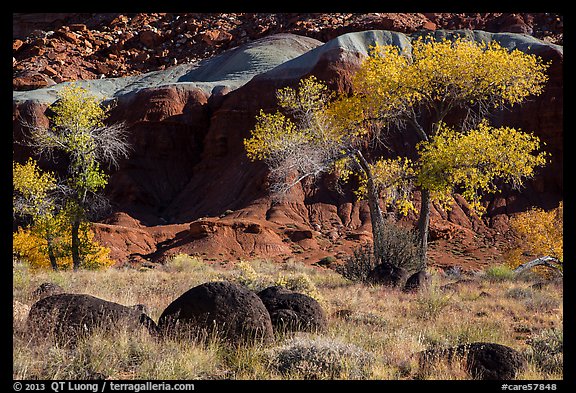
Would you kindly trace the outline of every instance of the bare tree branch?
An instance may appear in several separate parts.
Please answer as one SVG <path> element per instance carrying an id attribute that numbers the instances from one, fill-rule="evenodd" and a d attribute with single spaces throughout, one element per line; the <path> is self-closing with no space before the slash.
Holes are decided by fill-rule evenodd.
<path id="1" fill-rule="evenodd" d="M 119 168 L 119 159 L 128 158 L 131 148 L 127 140 L 127 128 L 124 122 L 120 123 L 116 123 L 104 127 L 91 129 L 90 134 L 94 141 L 95 145 L 95 156 L 98 161 L 108 163 L 109 167 Z"/>
<path id="2" fill-rule="evenodd" d="M 542 256 L 544 257 L 537 258 L 520 265 L 513 270 L 514 273 L 518 274 L 524 271 L 532 268 L 538 266 L 544 266 L 556 270 L 563 277 L 563 273 L 560 267 L 563 263 L 556 258 L 549 256 Z"/>

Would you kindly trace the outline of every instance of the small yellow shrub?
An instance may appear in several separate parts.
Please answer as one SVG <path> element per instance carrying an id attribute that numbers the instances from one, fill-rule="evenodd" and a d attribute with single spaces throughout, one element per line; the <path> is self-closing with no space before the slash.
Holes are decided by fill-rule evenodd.
<path id="1" fill-rule="evenodd" d="M 507 254 L 508 264 L 514 268 L 526 261 L 526 255 L 531 259 L 545 256 L 549 256 L 558 259 L 559 263 L 557 267 L 562 268 L 563 258 L 563 202 L 560 202 L 559 206 L 555 209 L 548 211 L 538 208 L 533 208 L 525 212 L 516 215 L 510 219 L 510 228 L 516 236 L 516 247 Z M 536 267 L 533 271 L 545 275 L 549 273 L 549 269 L 542 267 Z"/>
<path id="2" fill-rule="evenodd" d="M 239 283 L 246 286 L 250 289 L 255 291 L 263 289 L 262 286 L 262 280 L 259 274 L 255 270 L 249 262 L 245 261 L 240 261 L 236 263 L 236 268 L 238 268 L 239 272 L 235 279 Z"/>
<path id="3" fill-rule="evenodd" d="M 270 286 L 280 286 L 293 291 L 305 294 L 315 299 L 323 305 L 327 305 L 327 303 L 312 280 L 309 275 L 304 272 L 297 272 L 285 274 L 278 272 L 272 272 L 269 274 L 257 271 L 251 263 L 247 261 L 238 261 L 235 265 L 239 272 L 234 276 L 234 281 L 246 286 L 251 290 L 258 292 Z"/>
<path id="4" fill-rule="evenodd" d="M 45 238 L 39 236 L 31 229 L 18 228 L 17 232 L 13 233 L 13 253 L 26 262 L 34 269 L 51 269 L 51 266 L 48 254 L 48 244 Z M 80 253 L 83 257 L 81 268 L 92 270 L 104 269 L 113 265 L 114 261 L 109 257 L 110 249 L 100 245 L 94 240 L 94 235 L 90 228 L 81 228 L 81 240 Z M 57 262 L 58 268 L 64 270 L 70 270 L 72 267 L 70 228 L 69 227 L 58 240 L 58 244 L 56 252 Z"/>
<path id="5" fill-rule="evenodd" d="M 19 227 L 17 232 L 13 233 L 13 253 L 19 257 L 29 262 L 30 266 L 37 268 L 50 268 L 50 264 L 48 256 L 46 252 L 47 246 L 47 241 L 35 235 L 29 230 L 25 230 Z"/>
<path id="6" fill-rule="evenodd" d="M 276 278 L 274 284 L 275 285 L 281 286 L 290 290 L 306 294 L 321 303 L 325 303 L 325 300 L 320 293 L 314 283 L 306 273 L 298 273 L 296 274 L 285 275 L 279 274 Z"/>

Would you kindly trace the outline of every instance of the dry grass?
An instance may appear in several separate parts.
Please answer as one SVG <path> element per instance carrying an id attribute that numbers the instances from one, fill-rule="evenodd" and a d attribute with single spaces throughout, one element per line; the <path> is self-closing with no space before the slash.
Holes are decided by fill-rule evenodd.
<path id="1" fill-rule="evenodd" d="M 156 320 L 171 301 L 193 286 L 212 280 L 243 281 L 256 287 L 280 283 L 296 286 L 319 297 L 329 317 L 328 330 L 321 334 L 278 334 L 272 344 L 231 347 L 214 340 L 156 340 L 145 333 L 121 330 L 114 332 L 98 331 L 82 340 L 75 349 L 60 346 L 48 337 L 35 338 L 26 333 L 22 318 L 14 324 L 13 361 L 14 379 L 78 379 L 101 378 L 124 379 L 298 379 L 302 378 L 371 379 L 470 379 L 461 364 L 439 364 L 422 371 L 413 355 L 422 350 L 479 341 L 493 342 L 509 346 L 527 355 L 528 367 L 518 379 L 562 379 L 562 351 L 563 291 L 561 283 L 549 283 L 541 289 L 530 288 L 537 279 L 524 279 L 478 274 L 449 288 L 443 285 L 456 281 L 434 272 L 430 290 L 424 293 L 410 294 L 387 288 L 352 282 L 331 270 L 294 263 L 277 264 L 264 261 L 251 261 L 248 275 L 246 265 L 224 269 L 193 258 L 180 256 L 166 266 L 153 270 L 111 270 L 100 272 L 32 272 L 20 263 L 14 263 L 14 300 L 30 306 L 34 301 L 32 293 L 42 282 L 54 282 L 69 292 L 86 293 L 126 305 L 142 303 L 148 307 L 151 318 Z"/>

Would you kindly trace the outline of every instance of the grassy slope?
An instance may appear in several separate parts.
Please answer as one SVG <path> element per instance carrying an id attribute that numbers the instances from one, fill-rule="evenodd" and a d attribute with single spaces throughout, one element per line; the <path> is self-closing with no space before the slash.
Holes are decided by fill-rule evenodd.
<path id="1" fill-rule="evenodd" d="M 114 379 L 288 379 L 304 378 L 417 379 L 470 379 L 461 365 L 438 364 L 427 370 L 420 369 L 412 354 L 436 346 L 450 346 L 477 341 L 494 342 L 510 346 L 527 355 L 530 364 L 519 379 L 562 379 L 561 357 L 542 356 L 541 350 L 536 355 L 528 341 L 562 343 L 562 283 L 549 283 L 542 289 L 531 289 L 530 285 L 538 279 L 512 279 L 500 273 L 467 277 L 469 281 L 457 285 L 455 290 L 441 290 L 441 286 L 456 280 L 434 272 L 431 289 L 425 293 L 409 294 L 386 288 L 350 282 L 333 271 L 294 263 L 277 264 L 254 260 L 225 270 L 188 257 L 178 257 L 161 269 L 147 271 L 110 269 L 104 272 L 30 272 L 20 263 L 14 263 L 14 300 L 30 305 L 34 302 L 31 292 L 43 282 L 55 282 L 70 292 L 90 294 L 127 305 L 143 303 L 148 306 L 150 316 L 157 321 L 164 308 L 184 291 L 206 281 L 226 279 L 242 282 L 256 291 L 279 281 L 319 299 L 329 315 L 329 331 L 319 334 L 277 335 L 274 343 L 264 346 L 230 348 L 214 340 L 201 342 L 168 340 L 157 341 L 143 332 L 134 331 L 98 332 L 81 341 L 76 350 L 56 345 L 48 338 L 31 338 L 24 332 L 22 320 L 15 320 L 13 350 L 14 379 L 85 379 L 104 376 Z M 278 368 L 287 362 L 291 368 L 283 374 Z M 308 362 L 297 362 L 294 354 L 301 354 Z"/>

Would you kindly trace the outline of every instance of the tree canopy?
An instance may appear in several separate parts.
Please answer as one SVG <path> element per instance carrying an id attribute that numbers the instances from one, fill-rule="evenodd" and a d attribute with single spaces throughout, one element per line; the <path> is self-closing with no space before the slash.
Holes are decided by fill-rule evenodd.
<path id="1" fill-rule="evenodd" d="M 528 96 L 541 94 L 548 78 L 545 72 L 549 65 L 534 55 L 525 53 L 517 49 L 509 50 L 496 41 L 478 42 L 459 37 L 452 40 L 446 38 L 437 41 L 429 37 L 421 36 L 412 41 L 411 52 L 392 45 L 374 45 L 352 80 L 355 97 L 349 105 L 362 107 L 364 118 L 379 119 L 386 125 L 403 125 L 407 121 L 423 141 L 432 136 L 446 116 L 458 109 L 466 111 L 463 128 L 468 128 L 484 118 L 491 112 L 522 103 Z"/>
<path id="2" fill-rule="evenodd" d="M 477 42 L 461 38 L 436 40 L 423 36 L 413 40 L 411 47 L 403 50 L 393 45 L 375 45 L 352 78 L 352 93 L 337 95 L 330 92 L 326 85 L 312 76 L 300 81 L 297 90 L 287 87 L 277 90 L 278 111 L 271 114 L 260 112 L 256 119 L 256 124 L 245 144 L 248 157 L 253 160 L 263 160 L 269 167 L 273 192 L 285 192 L 302 180 L 335 170 L 343 180 L 356 173 L 361 181 L 357 194 L 368 199 L 372 220 L 374 243 L 378 243 L 383 222 L 380 199 L 405 214 L 414 209 L 411 198 L 413 188 L 419 188 L 422 196 L 418 228 L 422 260 L 425 262 L 431 202 L 436 200 L 449 209 L 452 194 L 458 190 L 478 214 L 485 212 L 480 200 L 483 195 L 496 192 L 503 181 L 517 188 L 546 162 L 546 154 L 540 151 L 540 141 L 535 135 L 508 127 L 491 127 L 488 121 L 491 113 L 522 103 L 527 97 L 542 93 L 547 79 L 546 70 L 549 66 L 536 56 L 517 50 L 508 50 L 495 41 Z M 411 148 L 417 157 L 414 161 L 407 155 L 367 162 L 364 148 L 385 140 L 387 129 L 413 131 L 419 142 Z M 445 120 L 450 113 L 460 119 L 457 124 L 446 124 Z"/>
<path id="3" fill-rule="evenodd" d="M 99 98 L 77 84 L 69 84 L 58 92 L 59 99 L 51 107 L 53 114 L 49 118 L 51 122 L 49 127 L 29 126 L 28 143 L 38 155 L 44 155 L 54 160 L 56 150 L 67 157 L 67 177 L 57 182 L 60 201 L 59 212 L 67 217 L 70 224 L 72 262 L 75 270 L 80 267 L 82 260 L 89 252 L 81 238 L 88 239 L 86 224 L 92 215 L 105 209 L 108 201 L 101 193 L 108 181 L 108 177 L 101 165 L 118 166 L 119 160 L 128 156 L 129 148 L 126 138 L 125 126 L 121 123 L 105 125 L 104 122 L 108 116 L 108 111 Z M 29 187 L 40 187 L 42 176 L 35 179 L 23 179 Z"/>

